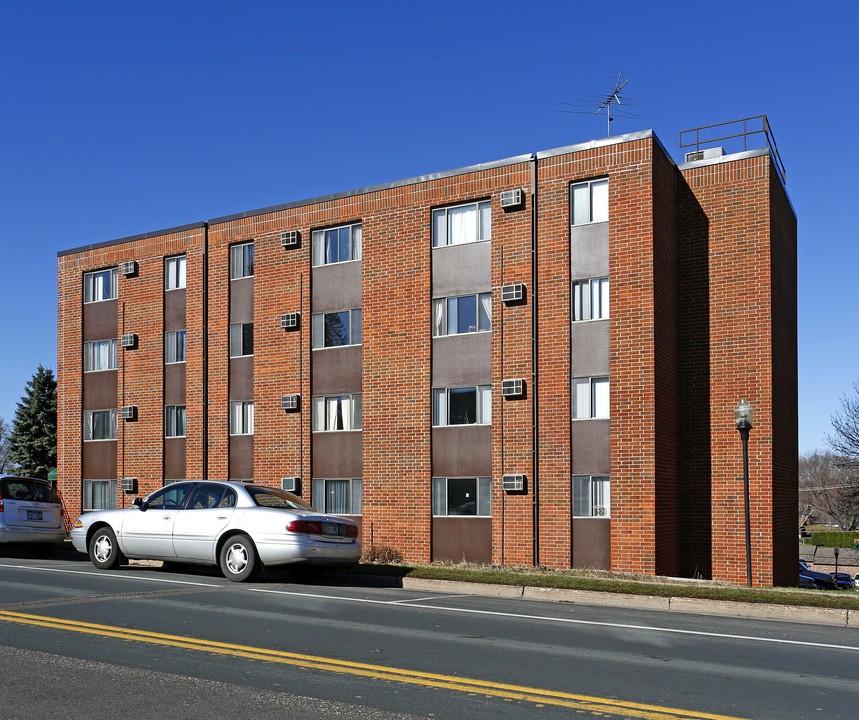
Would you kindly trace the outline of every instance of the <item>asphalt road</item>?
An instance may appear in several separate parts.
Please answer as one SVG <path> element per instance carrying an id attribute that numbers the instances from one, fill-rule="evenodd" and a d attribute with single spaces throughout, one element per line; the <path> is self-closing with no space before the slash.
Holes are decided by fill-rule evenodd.
<path id="1" fill-rule="evenodd" d="M 0 718 L 75 718 L 133 713 L 141 717 L 198 718 L 211 715 L 286 718 L 523 718 L 598 717 L 663 718 L 855 718 L 859 700 L 859 629 L 465 596 L 339 584 L 295 585 L 284 576 L 236 585 L 207 570 L 177 573 L 143 567 L 98 572 L 81 556 L 47 561 L 0 556 Z"/>

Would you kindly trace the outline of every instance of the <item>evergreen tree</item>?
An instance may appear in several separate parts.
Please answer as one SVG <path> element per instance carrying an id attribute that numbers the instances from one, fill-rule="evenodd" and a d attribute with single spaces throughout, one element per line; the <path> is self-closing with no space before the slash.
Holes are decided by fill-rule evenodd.
<path id="1" fill-rule="evenodd" d="M 22 475 L 47 479 L 48 475 L 56 466 L 57 430 L 57 386 L 53 371 L 40 365 L 37 371 L 26 386 L 25 392 L 17 406 L 13 427 L 10 437 L 9 450 L 10 459 L 17 465 L 17 472 Z"/>

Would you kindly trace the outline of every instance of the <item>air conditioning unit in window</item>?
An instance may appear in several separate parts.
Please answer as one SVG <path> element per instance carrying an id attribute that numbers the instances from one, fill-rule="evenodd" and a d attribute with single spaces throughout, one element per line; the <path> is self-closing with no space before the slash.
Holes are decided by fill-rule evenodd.
<path id="1" fill-rule="evenodd" d="M 298 477 L 285 477 L 281 479 L 281 489 L 285 491 L 298 494 L 300 491 L 301 479 Z"/>
<path id="2" fill-rule="evenodd" d="M 608 513 L 607 508 L 603 506 L 596 506 L 594 509 L 594 516 L 605 517 Z"/>
<path id="3" fill-rule="evenodd" d="M 296 394 L 292 394 L 290 395 L 285 395 L 281 397 L 281 408 L 285 411 L 296 411 L 300 409 L 300 395 Z"/>
<path id="4" fill-rule="evenodd" d="M 525 379 L 504 379 L 502 383 L 501 391 L 502 397 L 509 398 L 515 398 L 524 396 L 525 392 Z"/>
<path id="5" fill-rule="evenodd" d="M 506 474 L 502 476 L 502 489 L 507 492 L 522 492 L 525 488 L 525 476 L 522 474 Z"/>
<path id="6" fill-rule="evenodd" d="M 300 329 L 300 320 L 301 314 L 296 312 L 281 315 L 281 327 L 286 330 L 296 330 Z"/>
<path id="7" fill-rule="evenodd" d="M 127 406 L 120 407 L 120 418 L 127 421 L 133 421 L 137 419 L 137 406 L 131 405 Z"/>
<path id="8" fill-rule="evenodd" d="M 137 261 L 127 261 L 121 263 L 120 267 L 120 271 L 124 276 L 128 277 L 136 275 L 138 270 L 138 265 Z"/>
<path id="9" fill-rule="evenodd" d="M 284 249 L 292 249 L 300 247 L 301 236 L 300 231 L 295 230 L 291 231 L 288 231 L 281 233 L 281 244 Z"/>
<path id="10" fill-rule="evenodd" d="M 133 333 L 128 334 L 124 334 L 121 336 L 120 343 L 121 347 L 128 349 L 135 348 L 137 344 L 137 335 Z"/>
<path id="11" fill-rule="evenodd" d="M 719 147 L 702 149 L 685 153 L 685 162 L 691 162 L 716 158 L 724 156 L 724 148 Z"/>
<path id="12" fill-rule="evenodd" d="M 121 486 L 121 490 L 125 492 L 132 493 L 136 492 L 137 478 L 133 477 L 125 477 L 120 480 Z"/>
<path id="13" fill-rule="evenodd" d="M 501 299 L 506 304 L 517 304 L 525 302 L 525 285 L 522 283 L 506 285 L 501 287 Z"/>
<path id="14" fill-rule="evenodd" d="M 513 209 L 521 207 L 524 203 L 524 192 L 520 189 L 515 189 L 511 190 L 502 191 L 500 195 L 500 205 L 502 209 Z"/>

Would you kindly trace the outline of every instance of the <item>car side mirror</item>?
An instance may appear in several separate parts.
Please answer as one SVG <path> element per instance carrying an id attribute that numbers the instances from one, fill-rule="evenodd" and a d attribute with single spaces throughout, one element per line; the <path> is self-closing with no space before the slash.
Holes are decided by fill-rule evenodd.
<path id="1" fill-rule="evenodd" d="M 146 511 L 146 505 L 141 497 L 135 497 L 132 503 L 133 506 L 136 507 L 142 511 Z"/>

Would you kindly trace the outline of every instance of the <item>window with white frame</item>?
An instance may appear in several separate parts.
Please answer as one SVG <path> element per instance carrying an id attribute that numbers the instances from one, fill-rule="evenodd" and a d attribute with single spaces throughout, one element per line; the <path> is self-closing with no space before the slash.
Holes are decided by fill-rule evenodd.
<path id="1" fill-rule="evenodd" d="M 590 377 L 588 378 L 577 378 L 573 380 L 573 394 L 574 398 L 573 419 L 594 419 L 609 418 L 610 402 L 609 377 Z"/>
<path id="2" fill-rule="evenodd" d="M 362 514 L 362 478 L 334 479 L 328 479 L 312 478 L 311 504 L 317 511 L 331 514 L 358 515 Z"/>
<path id="3" fill-rule="evenodd" d="M 82 498 L 83 510 L 90 510 L 113 509 L 116 507 L 116 480 L 83 480 L 83 496 Z"/>
<path id="4" fill-rule="evenodd" d="M 104 270 L 84 273 L 84 302 L 89 303 L 115 299 L 117 296 L 117 267 Z"/>
<path id="5" fill-rule="evenodd" d="M 254 243 L 250 242 L 232 246 L 230 249 L 230 279 L 238 279 L 254 275 Z"/>
<path id="6" fill-rule="evenodd" d="M 117 353 L 118 343 L 116 339 L 87 342 L 84 343 L 84 372 L 91 372 L 107 370 L 115 370 L 118 366 Z"/>
<path id="7" fill-rule="evenodd" d="M 610 478 L 606 476 L 573 476 L 573 517 L 610 517 Z"/>
<path id="8" fill-rule="evenodd" d="M 346 395 L 316 396 L 312 397 L 312 430 L 316 432 L 350 430 L 360 430 L 362 426 L 362 394 L 348 394 Z"/>
<path id="9" fill-rule="evenodd" d="M 434 477 L 432 481 L 432 504 L 434 516 L 491 516 L 491 479 L 487 477 L 452 478 Z"/>
<path id="10" fill-rule="evenodd" d="M 180 256 L 170 257 L 166 258 L 164 263 L 165 277 L 165 290 L 181 289 L 186 287 L 186 256 Z"/>
<path id="11" fill-rule="evenodd" d="M 312 349 L 318 349 L 361 344 L 362 340 L 362 313 L 361 308 L 341 311 L 324 313 L 316 313 L 312 315 Z"/>
<path id="12" fill-rule="evenodd" d="M 491 292 L 477 294 L 435 299 L 433 301 L 433 333 L 434 337 L 478 332 L 491 331 Z"/>
<path id="13" fill-rule="evenodd" d="M 165 363 L 169 364 L 174 363 L 183 363 L 186 359 L 186 330 L 170 331 L 165 332 L 165 342 L 164 346 L 165 352 Z"/>
<path id="14" fill-rule="evenodd" d="M 573 311 L 573 321 L 581 321 L 603 319 L 609 318 L 609 278 L 596 278 L 572 283 Z"/>
<path id="15" fill-rule="evenodd" d="M 312 263 L 313 267 L 362 259 L 362 227 L 361 223 L 356 223 L 323 230 L 316 230 L 312 232 Z"/>
<path id="16" fill-rule="evenodd" d="M 184 437 L 186 434 L 186 406 L 182 405 L 169 405 L 165 407 L 165 437 Z"/>
<path id="17" fill-rule="evenodd" d="M 254 401 L 236 401 L 230 403 L 230 435 L 252 435 L 254 432 Z"/>
<path id="18" fill-rule="evenodd" d="M 99 410 L 85 411 L 83 418 L 83 441 L 114 440 L 117 438 L 117 409 L 110 409 L 108 410 Z"/>
<path id="19" fill-rule="evenodd" d="M 608 221 L 609 217 L 608 195 L 608 179 L 601 179 L 572 184 L 570 190 L 571 216 L 571 224 L 576 225 Z"/>
<path id="20" fill-rule="evenodd" d="M 441 426 L 475 424 L 491 424 L 491 386 L 487 385 L 450 388 L 433 388 L 432 419 L 433 426 Z"/>
<path id="21" fill-rule="evenodd" d="M 490 201 L 483 201 L 436 209 L 432 213 L 432 241 L 433 247 L 438 247 L 491 240 L 491 205 Z"/>
<path id="22" fill-rule="evenodd" d="M 230 357 L 239 357 L 253 355 L 253 323 L 238 323 L 231 324 L 229 329 L 230 335 Z"/>

